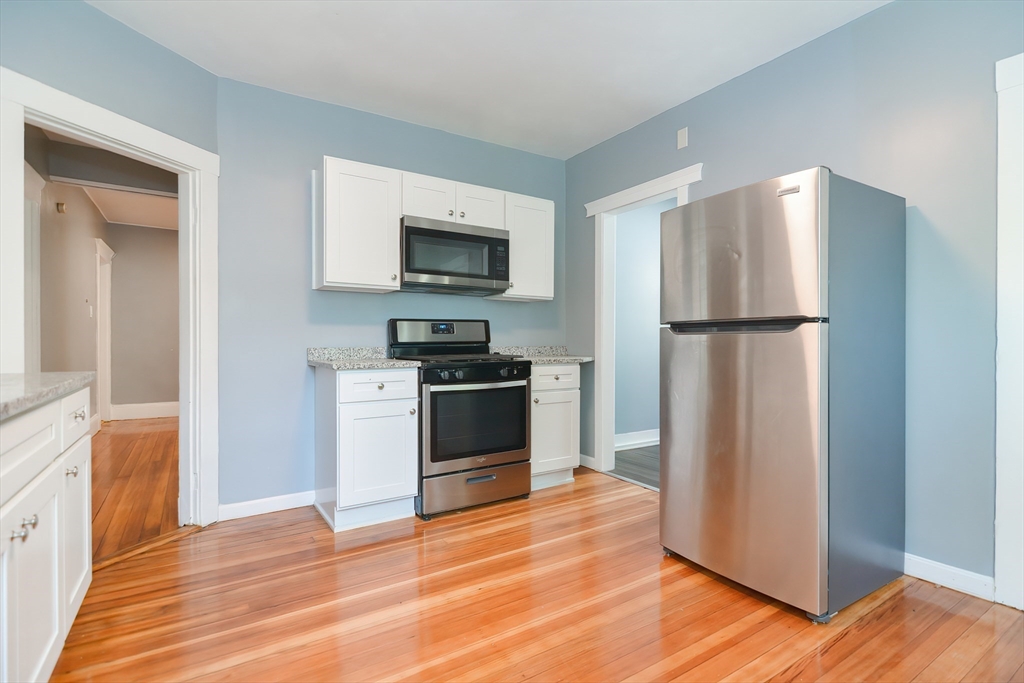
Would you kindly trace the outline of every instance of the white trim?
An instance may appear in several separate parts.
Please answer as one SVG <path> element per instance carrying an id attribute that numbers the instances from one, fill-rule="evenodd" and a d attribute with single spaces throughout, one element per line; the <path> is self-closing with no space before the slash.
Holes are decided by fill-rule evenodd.
<path id="1" fill-rule="evenodd" d="M 626 450 L 636 448 L 657 445 L 660 443 L 660 429 L 652 429 L 614 435 L 614 446 L 616 451 Z"/>
<path id="2" fill-rule="evenodd" d="M 702 162 L 650 181 L 585 204 L 586 216 L 590 217 L 603 213 L 620 213 L 625 210 L 630 210 L 670 198 L 672 193 L 702 179 Z"/>
<path id="3" fill-rule="evenodd" d="M 100 431 L 102 427 L 102 423 L 99 414 L 92 414 L 90 421 L 90 435 L 95 435 Z"/>
<path id="4" fill-rule="evenodd" d="M 45 186 L 46 181 L 42 177 L 26 160 L 24 166 L 25 177 L 24 180 L 24 192 L 26 198 L 41 204 L 42 200 L 42 192 Z"/>
<path id="5" fill-rule="evenodd" d="M 989 601 L 993 601 L 993 578 L 934 561 L 908 553 L 906 553 L 904 574 L 939 585 Z"/>
<path id="6" fill-rule="evenodd" d="M 0 66 L 0 272 L 3 294 L 0 301 L 0 372 L 22 372 L 24 364 L 23 236 L 24 126 L 26 122 L 77 140 L 179 174 L 179 255 L 180 403 L 184 408 L 179 425 L 180 524 L 208 525 L 218 520 L 219 479 L 218 290 L 218 180 L 220 160 L 217 155 Z"/>
<path id="7" fill-rule="evenodd" d="M 313 505 L 314 501 L 314 490 L 301 492 L 229 504 L 223 504 L 219 506 L 219 515 L 220 521 L 235 519 Z"/>
<path id="8" fill-rule="evenodd" d="M 1024 84 L 1024 53 L 1023 53 L 1001 60 L 996 63 L 996 92 L 1001 91 Z"/>
<path id="9" fill-rule="evenodd" d="M 179 415 L 179 405 L 177 401 L 168 402 L 129 404 L 110 404 L 110 420 L 116 421 L 121 420 L 144 419 L 170 417 L 175 417 Z"/>
<path id="10" fill-rule="evenodd" d="M 586 204 L 587 214 L 595 216 L 595 236 L 594 395 L 594 455 L 581 455 L 581 464 L 596 470 L 606 472 L 615 468 L 614 404 L 615 390 L 614 336 L 615 320 L 615 266 L 616 214 L 670 198 L 674 195 L 679 206 L 688 202 L 690 183 L 701 181 L 703 164 L 696 164 L 676 172 Z"/>
<path id="11" fill-rule="evenodd" d="M 1024 610 L 1024 423 L 1020 420 L 1024 410 L 1024 189 L 1024 132 L 1020 123 L 1024 118 L 1024 53 L 996 63 L 997 101 L 997 233 L 996 434 L 995 446 L 996 464 L 994 583 L 996 601 Z"/>
<path id="12" fill-rule="evenodd" d="M 41 312 L 40 251 L 42 195 L 46 182 L 38 172 L 26 161 L 24 165 L 24 191 L 26 203 L 24 220 L 25 278 L 25 371 L 29 373 L 41 371 Z"/>
<path id="13" fill-rule="evenodd" d="M 143 223 L 127 223 L 111 221 L 107 220 L 108 225 L 119 226 L 153 229 L 176 231 L 178 230 L 178 226 L 170 227 L 163 225 L 150 225 Z"/>
<path id="14" fill-rule="evenodd" d="M 111 330 L 112 306 L 112 260 L 116 253 L 101 239 L 95 237 L 96 257 L 96 272 L 97 294 L 95 304 L 96 315 L 97 391 L 97 409 L 101 420 L 111 420 L 112 335 Z"/>
<path id="15" fill-rule="evenodd" d="M 574 479 L 572 468 L 531 475 L 531 493 L 555 486 L 573 482 Z"/>
<path id="16" fill-rule="evenodd" d="M 178 193 L 114 184 L 95 181 L 70 178 L 61 176 L 51 175 L 49 179 L 54 182 L 72 186 L 89 187 L 101 189 L 107 189 L 161 197 L 174 198 L 178 198 Z"/>

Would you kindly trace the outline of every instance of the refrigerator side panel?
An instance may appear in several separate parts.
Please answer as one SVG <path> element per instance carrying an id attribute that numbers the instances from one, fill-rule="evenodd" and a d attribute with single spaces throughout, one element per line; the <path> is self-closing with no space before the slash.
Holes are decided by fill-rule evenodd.
<path id="1" fill-rule="evenodd" d="M 819 182 L 826 169 L 815 168 L 733 190 L 679 207 L 662 214 L 661 319 L 663 323 L 749 319 L 828 317 L 819 297 Z"/>
<path id="2" fill-rule="evenodd" d="M 824 472 L 821 448 L 822 387 L 820 373 L 822 336 L 827 334 L 827 324 L 807 323 L 783 331 L 739 333 L 677 334 L 665 327 L 661 331 L 661 430 L 660 531 L 662 546 L 723 576 L 817 615 L 827 611 L 827 550 L 822 517 Z"/>
<path id="3" fill-rule="evenodd" d="M 829 305 L 829 611 L 834 613 L 903 574 L 905 546 L 905 313 L 906 211 L 904 199 L 833 174 L 828 179 L 829 224 L 828 265 L 830 276 Z"/>

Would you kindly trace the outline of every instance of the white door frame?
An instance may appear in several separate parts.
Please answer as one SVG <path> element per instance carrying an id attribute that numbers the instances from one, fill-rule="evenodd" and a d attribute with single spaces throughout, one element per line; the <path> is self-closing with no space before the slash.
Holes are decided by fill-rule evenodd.
<path id="1" fill-rule="evenodd" d="M 24 123 L 28 123 L 178 174 L 179 180 L 179 317 L 181 353 L 179 402 L 181 407 L 179 433 L 179 523 L 207 525 L 218 520 L 218 443 L 219 439 L 218 380 L 218 196 L 219 156 L 149 127 L 0 66 L 0 274 L 0 372 L 23 373 L 25 365 L 24 256 L 23 196 L 24 178 Z"/>
<path id="2" fill-rule="evenodd" d="M 595 305 L 594 328 L 595 341 L 594 392 L 594 455 L 581 455 L 581 465 L 600 471 L 609 471 L 615 468 L 614 426 L 615 422 L 615 263 L 616 215 L 675 197 L 679 206 L 688 202 L 688 185 L 701 180 L 703 164 L 698 163 L 664 176 L 585 204 L 587 217 L 595 216 Z"/>
<path id="3" fill-rule="evenodd" d="M 1024 190 L 1024 132 L 1020 126 L 1024 115 L 1024 53 L 996 63 L 996 86 L 998 102 L 997 219 L 997 336 L 996 359 L 996 478 L 994 588 L 995 601 L 1024 609 L 1024 424 L 1021 417 L 1024 412 Z"/>
<path id="4" fill-rule="evenodd" d="M 39 372 L 41 367 L 40 256 L 40 216 L 42 201 L 42 193 L 46 182 L 26 160 L 24 164 L 25 225 L 25 372 Z"/>
<path id="5" fill-rule="evenodd" d="M 97 338 L 96 342 L 97 356 L 97 402 L 100 421 L 107 421 L 111 420 L 111 375 L 112 371 L 111 326 L 112 305 L 111 300 L 112 262 L 115 252 L 101 239 L 95 237 L 96 249 L 96 270 L 97 292 L 96 304 Z"/>

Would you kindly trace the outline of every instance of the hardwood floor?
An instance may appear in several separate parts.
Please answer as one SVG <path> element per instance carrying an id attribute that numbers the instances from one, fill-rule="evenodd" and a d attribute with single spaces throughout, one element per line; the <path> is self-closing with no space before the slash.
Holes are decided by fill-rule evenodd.
<path id="1" fill-rule="evenodd" d="M 178 418 L 166 418 L 104 422 L 102 429 L 93 437 L 92 468 L 93 546 L 94 562 L 99 562 L 128 548 L 178 528 L 177 508 L 178 488 Z"/>
<path id="2" fill-rule="evenodd" d="M 53 681 L 109 680 L 580 681 L 754 680 L 887 681 L 1021 681 L 1023 613 L 905 576 L 839 613 L 829 625 L 812 625 L 802 613 L 664 556 L 658 541 L 658 493 L 587 470 L 578 470 L 576 482 L 515 500 L 421 521 L 411 518 L 334 535 L 312 507 L 219 523 L 98 571 L 53 675 Z"/>
<path id="3" fill-rule="evenodd" d="M 615 455 L 615 467 L 610 473 L 625 479 L 643 484 L 657 490 L 660 485 L 660 448 L 657 444 L 653 446 L 617 451 Z"/>

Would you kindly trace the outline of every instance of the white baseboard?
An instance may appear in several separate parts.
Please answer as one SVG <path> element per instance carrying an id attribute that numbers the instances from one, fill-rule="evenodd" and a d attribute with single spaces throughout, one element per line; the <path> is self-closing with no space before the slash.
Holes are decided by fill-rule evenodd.
<path id="1" fill-rule="evenodd" d="M 994 582 L 992 577 L 972 572 L 907 553 L 905 557 L 905 574 L 917 578 L 990 601 L 994 601 Z"/>
<path id="2" fill-rule="evenodd" d="M 649 430 L 618 434 L 614 435 L 614 446 L 616 451 L 656 445 L 660 443 L 660 429 Z"/>
<path id="3" fill-rule="evenodd" d="M 300 507 L 314 505 L 314 490 L 301 492 L 229 504 L 220 504 L 219 509 L 219 520 L 223 521 L 290 509 Z"/>
<path id="4" fill-rule="evenodd" d="M 102 425 L 100 417 L 98 414 L 92 414 L 90 421 L 90 435 L 94 435 L 100 431 Z"/>
<path id="5" fill-rule="evenodd" d="M 532 475 L 531 480 L 531 491 L 537 491 L 554 486 L 573 482 L 574 480 L 572 468 Z"/>
<path id="6" fill-rule="evenodd" d="M 132 404 L 110 404 L 110 420 L 116 420 L 145 419 L 150 418 L 175 417 L 179 415 L 179 402 Z"/>

